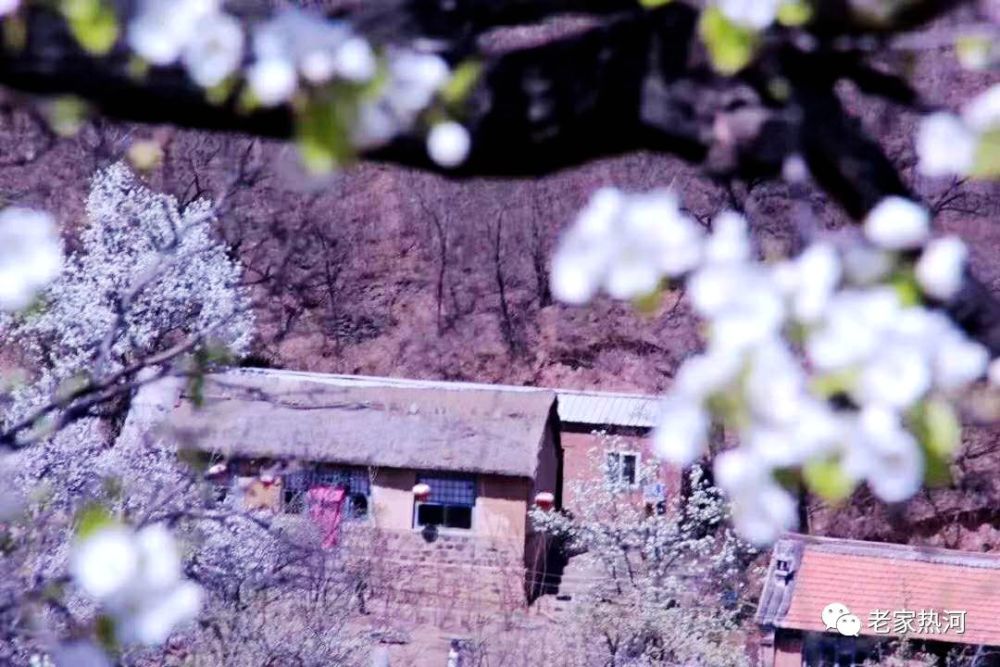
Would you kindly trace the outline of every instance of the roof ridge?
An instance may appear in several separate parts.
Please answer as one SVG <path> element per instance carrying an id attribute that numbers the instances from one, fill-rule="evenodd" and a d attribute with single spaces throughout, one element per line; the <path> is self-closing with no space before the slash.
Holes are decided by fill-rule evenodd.
<path id="1" fill-rule="evenodd" d="M 461 387 L 479 390 L 503 390 L 523 392 L 538 391 L 550 391 L 559 394 L 589 395 L 607 397 L 616 397 L 657 400 L 661 397 L 654 394 L 592 390 L 567 389 L 556 387 L 466 381 L 462 380 L 440 380 L 354 374 L 332 373 L 276 368 L 254 367 L 238 367 L 225 370 L 224 373 L 232 373 L 254 375 L 270 375 L 305 378 L 314 378 L 318 381 L 327 380 L 338 380 L 361 383 L 371 383 L 389 385 L 452 387 Z"/>
<path id="2" fill-rule="evenodd" d="M 881 558 L 888 560 L 904 560 L 930 563 L 956 565 L 973 568 L 1000 569 L 1000 553 L 976 552 L 938 547 L 914 545 L 796 534 L 796 532 L 784 535 L 783 539 L 800 542 L 806 550 L 848 555 Z"/>

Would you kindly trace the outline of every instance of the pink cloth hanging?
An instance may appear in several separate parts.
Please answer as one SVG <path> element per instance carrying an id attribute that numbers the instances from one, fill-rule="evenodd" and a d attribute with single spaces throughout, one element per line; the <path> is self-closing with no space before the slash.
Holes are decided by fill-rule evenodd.
<path id="1" fill-rule="evenodd" d="M 322 532 L 322 546 L 328 549 L 337 545 L 339 538 L 339 528 L 342 518 L 342 510 L 346 494 L 345 489 L 341 487 L 318 486 L 310 489 L 307 493 L 309 516 L 315 522 Z"/>

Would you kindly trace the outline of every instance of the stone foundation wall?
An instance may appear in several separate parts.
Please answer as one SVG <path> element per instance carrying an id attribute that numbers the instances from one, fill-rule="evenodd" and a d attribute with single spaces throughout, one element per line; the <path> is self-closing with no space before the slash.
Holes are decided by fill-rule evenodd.
<path id="1" fill-rule="evenodd" d="M 525 583 L 524 544 L 505 543 L 449 532 L 440 532 L 428 540 L 420 531 L 401 531 L 355 526 L 346 531 L 345 544 L 367 573 L 370 587 L 368 591 L 374 606 L 412 606 L 452 611 L 459 614 L 494 613 L 523 608 L 527 602 Z"/>

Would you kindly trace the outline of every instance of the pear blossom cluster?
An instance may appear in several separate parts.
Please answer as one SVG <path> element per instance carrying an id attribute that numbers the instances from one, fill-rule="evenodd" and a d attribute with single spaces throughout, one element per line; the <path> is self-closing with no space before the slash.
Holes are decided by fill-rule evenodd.
<path id="1" fill-rule="evenodd" d="M 9 207 L 0 212 L 0 311 L 16 311 L 28 306 L 40 290 L 58 276 L 62 266 L 63 260 L 62 247 L 54 219 L 48 213 L 20 207 Z"/>
<path id="2" fill-rule="evenodd" d="M 310 85 L 321 85 L 337 80 L 358 84 L 369 83 L 377 73 L 377 60 L 373 49 L 365 39 L 356 34 L 346 22 L 325 21 L 299 10 L 285 9 L 253 30 L 253 50 L 254 60 L 247 73 L 247 81 L 257 100 L 264 106 L 273 106 L 288 102 L 296 91 L 301 81 Z"/>
<path id="3" fill-rule="evenodd" d="M 889 196 L 871 211 L 864 223 L 865 243 L 841 247 L 825 240 L 813 243 L 795 258 L 764 264 L 754 258 L 745 217 L 733 212 L 719 213 L 707 234 L 680 209 L 676 196 L 667 191 L 633 195 L 607 189 L 597 192 L 564 237 L 552 263 L 553 294 L 567 303 L 584 303 L 601 290 L 618 299 L 636 299 L 653 293 L 666 281 L 684 279 L 694 312 L 706 321 L 707 349 L 683 362 L 663 403 L 654 443 L 661 458 L 688 466 L 707 454 L 713 422 L 720 421 L 740 444 L 715 458 L 715 481 L 732 500 L 732 519 L 740 534 L 753 544 L 766 544 L 797 523 L 797 502 L 782 480 L 786 471 L 795 471 L 828 495 L 844 495 L 863 481 L 881 499 L 894 503 L 911 497 L 926 479 L 928 443 L 919 440 L 913 417 L 931 401 L 946 401 L 988 373 L 989 352 L 966 336 L 933 304 L 951 299 L 962 287 L 967 249 L 957 237 L 931 238 L 929 213 L 916 203 Z M 814 480 L 817 465 L 826 470 L 821 481 Z"/>
<path id="4" fill-rule="evenodd" d="M 177 627 L 194 619 L 201 609 L 202 591 L 199 586 L 183 577 L 180 555 L 172 534 L 163 524 L 154 524 L 135 531 L 124 526 L 111 523 L 76 541 L 71 552 L 69 570 L 76 585 L 90 597 L 101 605 L 101 609 L 114 620 L 116 635 L 121 642 L 158 645 L 164 642 Z"/>
<path id="5" fill-rule="evenodd" d="M 389 47 L 381 58 L 367 39 L 355 32 L 348 22 L 329 20 L 296 8 L 283 8 L 267 20 L 248 28 L 223 10 L 220 0 L 144 0 L 128 27 L 127 37 L 130 47 L 149 64 L 157 66 L 181 65 L 194 82 L 209 90 L 244 79 L 253 103 L 267 108 L 309 99 L 310 94 L 335 87 L 344 107 L 359 107 L 348 129 L 352 143 L 361 150 L 377 147 L 415 126 L 452 74 L 448 65 L 441 57 L 407 48 Z M 429 157 L 448 169 L 463 163 L 472 143 L 465 127 L 454 120 L 444 120 L 431 127 L 426 140 Z"/>
<path id="6" fill-rule="evenodd" d="M 776 21 L 783 0 L 718 0 L 716 4 L 725 17 L 736 25 L 755 31 L 760 31 L 766 29 Z"/>
<path id="7" fill-rule="evenodd" d="M 86 206 L 88 224 L 80 234 L 80 250 L 69 257 L 63 271 L 39 296 L 40 307 L 0 318 L 0 336 L 24 352 L 36 375 L 13 387 L 0 406 L 0 425 L 10 426 L 89 374 L 98 377 L 113 373 L 164 349 L 180 336 L 202 335 L 207 344 L 218 344 L 237 356 L 246 353 L 255 332 L 248 293 L 240 286 L 243 267 L 229 257 L 226 246 L 213 237 L 211 208 L 207 202 L 196 202 L 181 210 L 173 198 L 148 190 L 124 164 L 116 164 L 95 175 Z M 96 417 L 84 417 L 16 453 L 17 486 L 29 491 L 41 481 L 51 483 L 53 505 L 64 507 L 100 488 L 100 471 L 94 461 L 107 447 L 107 430 Z M 40 432 L 50 423 L 38 424 Z"/>
<path id="8" fill-rule="evenodd" d="M 919 160 L 918 169 L 927 177 L 982 175 L 994 177 L 999 176 L 992 171 L 996 167 L 982 166 L 982 174 L 976 162 L 982 158 L 988 159 L 988 152 L 998 150 L 996 136 L 1000 131 L 1000 84 L 995 84 L 968 102 L 959 114 L 943 111 L 935 112 L 922 119 L 916 137 L 916 148 Z M 987 143 L 992 135 L 992 144 Z"/>

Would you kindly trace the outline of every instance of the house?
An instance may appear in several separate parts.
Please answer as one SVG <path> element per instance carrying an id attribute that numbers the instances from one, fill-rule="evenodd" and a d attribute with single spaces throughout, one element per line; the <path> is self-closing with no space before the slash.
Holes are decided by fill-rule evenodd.
<path id="1" fill-rule="evenodd" d="M 580 487 L 596 481 L 602 475 L 609 476 L 623 488 L 631 490 L 638 501 L 661 506 L 669 499 L 675 498 L 680 489 L 680 471 L 657 460 L 652 449 L 651 434 L 658 420 L 661 398 L 648 395 L 591 391 L 557 390 L 560 422 L 560 439 L 563 450 L 562 506 L 573 512 L 581 501 L 578 491 Z"/>
<path id="2" fill-rule="evenodd" d="M 143 389 L 135 399 L 124 433 L 149 432 L 156 424 L 169 423 L 175 439 L 201 451 L 221 492 L 245 509 L 307 515 L 318 503 L 317 488 L 332 489 L 321 501 L 336 506 L 336 521 L 354 521 L 380 529 L 392 553 L 441 574 L 451 568 L 468 567 L 521 572 L 528 591 L 549 580 L 546 543 L 533 529 L 527 512 L 548 493 L 555 508 L 573 508 L 575 483 L 615 474 L 640 500 L 650 489 L 638 472 L 652 457 L 648 437 L 655 422 L 658 399 L 649 396 L 557 390 L 531 387 L 326 374 L 270 369 L 241 368 L 206 377 L 199 408 L 181 380 L 163 381 Z M 599 455 L 607 465 L 596 469 L 590 451 L 610 442 L 614 448 Z M 677 483 L 653 483 L 660 499 L 674 492 Z M 596 430 L 615 437 L 610 441 L 594 434 Z M 495 593 L 500 584 L 486 586 Z"/>
<path id="3" fill-rule="evenodd" d="M 802 667 L 826 666 L 849 667 L 861 664 L 888 641 L 905 636 L 925 651 L 941 656 L 953 650 L 964 650 L 966 657 L 955 664 L 997 667 L 1000 658 L 1000 555 L 788 534 L 774 545 L 756 617 L 762 631 L 760 667 Z"/>
<path id="4" fill-rule="evenodd" d="M 206 376 L 198 404 L 182 379 L 168 379 L 145 387 L 136 398 L 122 435 L 150 432 L 162 424 L 165 436 L 203 453 L 209 474 L 224 494 L 246 509 L 313 515 L 316 488 L 331 491 L 318 500 L 336 504 L 336 522 L 357 520 L 378 529 L 393 557 L 442 574 L 448 566 L 517 572 L 536 569 L 546 550 L 542 538 L 532 528 L 527 514 L 539 493 L 557 494 L 559 449 L 555 393 L 544 389 L 514 390 L 492 386 L 440 385 L 427 387 L 365 381 L 313 374 L 251 369 L 238 369 Z"/>

